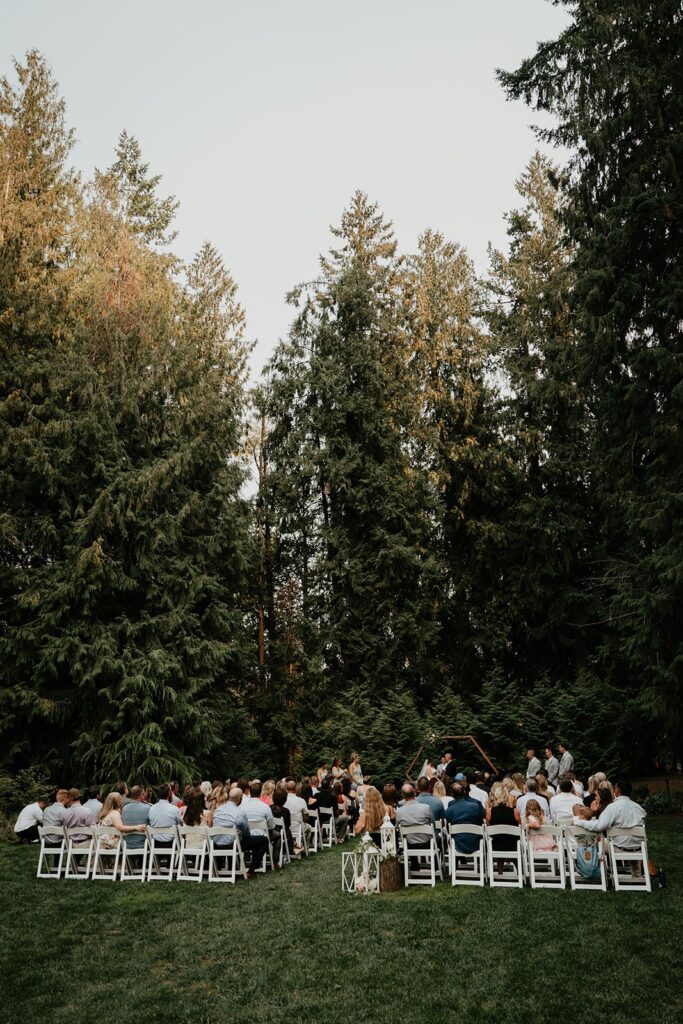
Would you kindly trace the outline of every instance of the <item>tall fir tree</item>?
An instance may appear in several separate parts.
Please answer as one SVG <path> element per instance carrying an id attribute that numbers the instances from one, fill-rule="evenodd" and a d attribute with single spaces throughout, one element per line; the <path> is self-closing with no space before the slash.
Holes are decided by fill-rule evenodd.
<path id="1" fill-rule="evenodd" d="M 683 147 L 683 98 L 681 60 L 683 21 L 678 0 L 604 0 L 600 5 L 584 0 L 565 0 L 573 21 L 555 40 L 544 44 L 514 72 L 499 74 L 509 95 L 555 115 L 556 124 L 539 132 L 546 140 L 570 148 L 570 181 L 564 221 L 574 248 L 575 307 L 579 321 L 578 365 L 593 421 L 591 470 L 605 526 L 606 553 L 600 567 L 604 606 L 595 626 L 603 648 L 602 672 L 627 692 L 637 693 L 640 715 L 649 725 L 633 737 L 642 755 L 681 756 L 681 684 L 683 680 L 683 537 L 678 525 L 683 491 L 683 408 L 682 349 L 683 299 L 679 266 L 683 232 L 681 166 Z"/>

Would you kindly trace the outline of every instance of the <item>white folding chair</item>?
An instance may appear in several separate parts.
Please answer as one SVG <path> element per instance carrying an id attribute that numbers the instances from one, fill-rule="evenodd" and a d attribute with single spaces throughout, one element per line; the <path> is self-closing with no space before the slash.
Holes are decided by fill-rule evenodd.
<path id="1" fill-rule="evenodd" d="M 65 879 L 78 879 L 85 880 L 89 878 L 92 864 L 95 844 L 94 827 L 79 825 L 65 828 L 66 844 Z M 78 863 L 84 857 L 86 862 Z"/>
<path id="2" fill-rule="evenodd" d="M 448 852 L 449 872 L 452 885 L 460 884 L 465 885 L 484 886 L 486 879 L 486 858 L 485 829 L 484 825 L 451 824 L 449 828 L 449 848 Z M 468 854 L 456 849 L 454 837 L 463 835 L 474 836 L 478 837 L 478 848 Z"/>
<path id="3" fill-rule="evenodd" d="M 492 887 L 515 887 L 522 888 L 524 884 L 524 864 L 523 837 L 519 826 L 501 825 L 490 826 L 486 825 L 486 842 L 489 882 Z M 514 849 L 494 849 L 493 840 L 498 836 L 511 836 L 516 840 Z"/>
<path id="4" fill-rule="evenodd" d="M 309 836 L 312 841 L 318 837 L 307 823 L 292 821 L 290 829 L 294 845 L 301 848 L 298 852 L 290 850 L 290 860 L 294 858 L 298 859 L 303 855 L 308 856 L 310 852 L 317 852 L 317 844 L 316 851 L 309 849 Z"/>
<path id="5" fill-rule="evenodd" d="M 564 839 L 570 888 L 575 891 L 582 890 L 607 891 L 607 876 L 605 860 L 605 842 L 602 834 L 585 830 L 579 826 L 567 825 L 564 830 L 565 834 Z M 581 872 L 578 866 L 577 860 L 587 848 L 597 850 L 599 866 L 599 875 L 594 878 L 587 878 Z"/>
<path id="6" fill-rule="evenodd" d="M 279 847 L 278 864 L 281 868 L 285 864 L 290 864 L 292 855 L 290 852 L 285 826 L 284 820 L 280 818 L 274 817 L 274 826 L 280 840 Z"/>
<path id="7" fill-rule="evenodd" d="M 433 826 L 425 825 L 399 825 L 403 843 L 404 881 L 406 886 L 413 885 L 426 885 L 435 886 L 437 877 L 443 879 L 439 846 Z M 414 837 L 419 840 L 420 845 L 410 844 L 409 837 Z M 411 866 L 411 861 L 415 862 L 415 867 Z"/>
<path id="8" fill-rule="evenodd" d="M 539 829 L 527 830 L 526 839 L 526 845 L 528 860 L 528 877 L 532 888 L 547 888 L 564 889 L 566 884 L 563 828 L 551 825 L 542 825 Z M 533 837 L 539 835 L 548 835 L 555 841 L 556 850 L 535 850 L 533 843 Z"/>
<path id="9" fill-rule="evenodd" d="M 116 880 L 121 856 L 122 835 L 117 829 L 107 826 L 95 826 L 93 830 L 95 842 L 91 878 L 95 880 Z"/>
<path id="10" fill-rule="evenodd" d="M 146 833 L 137 833 L 125 834 L 122 842 L 120 876 L 121 881 L 131 880 L 145 882 L 147 878 L 147 873 L 149 850 L 149 839 Z M 132 846 L 130 840 L 135 835 L 144 842 L 139 846 Z"/>
<path id="11" fill-rule="evenodd" d="M 651 891 L 646 834 L 644 826 L 622 827 L 614 827 L 608 829 L 606 834 L 611 875 L 615 891 Z M 627 838 L 638 841 L 636 846 L 623 847 L 619 841 Z"/>
<path id="12" fill-rule="evenodd" d="M 275 863 L 273 852 L 273 847 L 266 817 L 253 817 L 249 819 L 249 827 L 251 832 L 265 837 L 267 841 L 267 847 L 261 865 L 257 870 L 258 873 L 266 873 L 269 867 L 273 871 Z"/>
<path id="13" fill-rule="evenodd" d="M 247 870 L 238 832 L 236 827 L 215 827 L 207 829 L 209 869 L 207 878 L 211 882 L 228 882 L 235 884 L 238 876 L 246 878 Z M 232 839 L 231 845 L 217 845 L 216 838 Z M 217 861 L 226 866 L 219 867 Z"/>
<path id="14" fill-rule="evenodd" d="M 306 847 L 308 853 L 318 853 L 322 847 L 322 829 L 318 810 L 309 808 L 307 813 L 310 830 L 307 837 Z"/>
<path id="15" fill-rule="evenodd" d="M 174 873 L 179 844 L 177 830 L 178 826 L 170 825 L 154 827 L 148 825 L 146 831 L 148 842 L 147 881 L 160 880 L 172 881 Z M 171 843 L 167 844 L 170 837 Z"/>
<path id="16" fill-rule="evenodd" d="M 208 850 L 208 841 L 207 830 L 205 826 L 183 826 L 178 827 L 179 844 L 176 875 L 176 879 L 182 881 L 192 881 L 201 882 L 203 876 Z"/>
<path id="17" fill-rule="evenodd" d="M 319 808 L 318 813 L 321 831 L 321 844 L 323 848 L 333 848 L 336 844 L 337 839 L 334 812 L 332 808 Z"/>
<path id="18" fill-rule="evenodd" d="M 49 826 L 38 826 L 40 841 L 40 848 L 36 878 L 51 878 L 60 879 L 66 850 L 66 837 L 63 827 Z"/>

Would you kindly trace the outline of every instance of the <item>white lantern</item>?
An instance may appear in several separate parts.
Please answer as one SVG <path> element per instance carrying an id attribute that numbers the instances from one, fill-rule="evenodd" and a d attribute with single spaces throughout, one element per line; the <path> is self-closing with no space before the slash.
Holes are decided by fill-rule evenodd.
<path id="1" fill-rule="evenodd" d="M 395 828 L 390 819 L 388 813 L 385 816 L 380 829 L 381 845 L 382 853 L 389 856 L 397 856 L 396 843 L 396 833 Z"/>

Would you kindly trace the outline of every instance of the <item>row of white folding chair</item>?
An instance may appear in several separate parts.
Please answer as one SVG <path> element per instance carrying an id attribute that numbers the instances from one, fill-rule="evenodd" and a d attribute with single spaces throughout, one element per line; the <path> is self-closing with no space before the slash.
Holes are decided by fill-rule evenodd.
<path id="1" fill-rule="evenodd" d="M 443 879 L 443 865 L 441 844 L 434 826 L 398 824 L 399 851 L 403 859 L 405 885 L 426 885 L 435 886 L 437 878 Z M 414 839 L 412 845 L 409 836 Z"/>
<path id="2" fill-rule="evenodd" d="M 567 871 L 572 889 L 595 889 L 606 892 L 610 879 L 616 891 L 651 891 L 646 831 L 643 826 L 609 828 L 604 835 L 573 824 L 571 819 L 563 818 L 558 820 L 557 825 L 562 831 Z M 594 847 L 597 853 L 598 873 L 595 877 L 587 878 L 579 871 L 577 860 L 581 850 L 589 850 Z M 636 845 L 631 848 L 625 849 L 622 844 L 625 839 Z"/>

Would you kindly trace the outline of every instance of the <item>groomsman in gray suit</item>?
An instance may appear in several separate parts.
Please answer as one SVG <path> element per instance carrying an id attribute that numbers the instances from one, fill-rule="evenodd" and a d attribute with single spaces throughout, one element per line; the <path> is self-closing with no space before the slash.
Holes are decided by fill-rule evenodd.
<path id="1" fill-rule="evenodd" d="M 558 745 L 558 749 L 560 753 L 559 774 L 561 778 L 569 772 L 574 771 L 574 759 L 564 743 L 560 742 Z"/>

